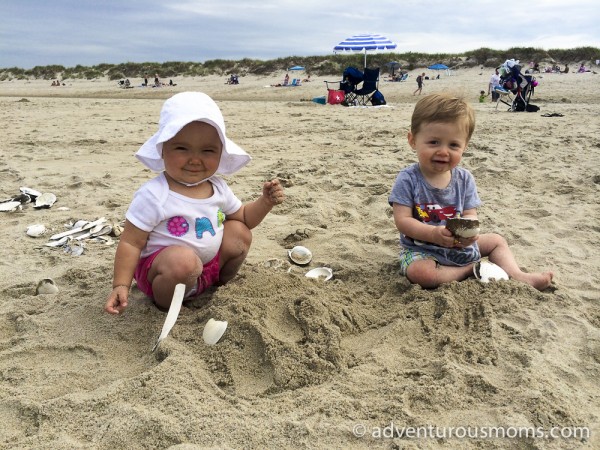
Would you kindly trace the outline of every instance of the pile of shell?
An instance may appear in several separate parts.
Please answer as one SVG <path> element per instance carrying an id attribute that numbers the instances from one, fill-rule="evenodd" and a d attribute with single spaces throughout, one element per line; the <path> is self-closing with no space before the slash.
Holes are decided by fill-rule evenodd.
<path id="1" fill-rule="evenodd" d="M 2 200 L 0 200 L 0 212 L 12 212 L 22 210 L 24 205 L 31 203 L 33 203 L 33 207 L 37 209 L 44 208 L 50 208 L 56 202 L 57 198 L 55 194 L 51 193 L 42 193 L 36 190 L 26 187 L 20 187 L 20 194 L 10 198 Z"/>
<path id="2" fill-rule="evenodd" d="M 107 223 L 107 219 L 103 217 L 93 221 L 79 220 L 79 221 L 65 225 L 69 230 L 52 235 L 49 242 L 44 245 L 50 247 L 63 248 L 65 252 L 78 256 L 83 253 L 85 247 L 84 240 L 90 240 L 98 241 L 106 245 L 112 245 L 114 242 L 111 237 L 119 237 L 123 230 L 120 224 L 114 223 Z"/>

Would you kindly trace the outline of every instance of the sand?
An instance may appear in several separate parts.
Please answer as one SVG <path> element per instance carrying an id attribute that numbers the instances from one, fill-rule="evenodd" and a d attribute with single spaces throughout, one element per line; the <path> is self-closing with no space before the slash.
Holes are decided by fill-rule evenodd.
<path id="1" fill-rule="evenodd" d="M 405 138 L 414 104 L 415 71 L 405 83 L 380 83 L 388 105 L 380 108 L 349 108 L 313 103 L 310 99 L 325 94 L 324 76 L 296 88 L 273 88 L 284 76 L 242 77 L 238 86 L 224 85 L 225 77 L 174 79 L 178 87 L 119 89 L 113 81 L 70 81 L 58 88 L 45 81 L 5 81 L 0 83 L 0 117 L 5 129 L 0 159 L 0 198 L 14 196 L 22 185 L 57 195 L 59 201 L 50 209 L 0 213 L 0 448 L 64 449 L 209 448 L 540 448 L 600 448 L 600 224 L 600 91 L 597 74 L 543 74 L 532 101 L 542 109 L 537 113 L 510 113 L 489 103 L 476 103 L 481 89 L 486 90 L 490 70 L 468 69 L 424 83 L 424 93 L 454 90 L 471 98 L 477 115 L 477 129 L 462 164 L 475 175 L 484 205 L 478 211 L 483 230 L 505 235 L 522 267 L 528 271 L 552 270 L 556 274 L 552 288 L 543 293 L 516 281 L 483 284 L 473 279 L 427 291 L 411 284 L 398 271 L 398 239 L 387 198 L 397 172 L 416 159 Z M 175 92 L 199 89 L 213 96 L 222 108 L 230 136 L 253 156 L 251 164 L 227 180 L 243 202 L 258 197 L 262 181 L 277 176 L 285 182 L 287 198 L 255 231 L 250 253 L 236 280 L 184 305 L 170 336 L 151 354 L 165 318 L 136 288 L 132 289 L 130 306 L 120 318 L 102 312 L 111 284 L 115 245 L 88 242 L 81 257 L 43 246 L 50 234 L 65 231 L 65 224 L 78 219 L 122 221 L 135 189 L 153 176 L 132 155 L 156 129 L 161 103 Z M 540 433 L 561 426 L 565 434 L 586 434 L 568 427 L 588 427 L 592 437 L 561 439 L 515 437 L 519 427 L 537 427 Z M 206 346 L 202 339 L 202 327 L 210 317 L 230 322 L 227 332 L 216 346 Z M 315 256 L 309 267 L 290 266 L 286 251 L 296 244 L 310 248 Z M 397 437 L 403 427 L 437 427 L 437 437 Z M 335 278 L 325 283 L 303 277 L 309 268 L 331 266 Z M 38 280 L 53 277 L 61 291 L 54 295 L 34 295 Z M 464 438 L 467 429 L 482 436 L 486 427 L 501 427 L 509 437 L 497 439 Z M 37 239 L 25 235 L 26 226 L 42 222 L 50 231 Z M 458 427 L 456 437 L 443 427 Z M 542 117 L 554 111 L 564 117 Z"/>

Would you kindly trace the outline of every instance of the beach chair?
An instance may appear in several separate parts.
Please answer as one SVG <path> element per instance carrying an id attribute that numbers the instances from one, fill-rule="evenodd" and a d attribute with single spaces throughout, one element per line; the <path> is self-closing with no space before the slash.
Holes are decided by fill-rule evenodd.
<path id="1" fill-rule="evenodd" d="M 365 68 L 364 71 L 364 77 L 363 82 L 361 87 L 354 92 L 355 100 L 357 105 L 365 106 L 372 101 L 372 96 L 378 91 L 378 87 L 380 68 L 373 69 Z"/>
<path id="2" fill-rule="evenodd" d="M 334 99 L 331 104 L 341 104 L 345 106 L 352 106 L 356 104 L 356 98 L 355 91 L 357 90 L 357 86 L 364 80 L 364 73 L 353 67 L 347 67 L 343 73 L 342 81 L 325 81 L 328 92 L 327 100 Z M 343 100 L 339 102 L 340 93 L 343 93 Z"/>

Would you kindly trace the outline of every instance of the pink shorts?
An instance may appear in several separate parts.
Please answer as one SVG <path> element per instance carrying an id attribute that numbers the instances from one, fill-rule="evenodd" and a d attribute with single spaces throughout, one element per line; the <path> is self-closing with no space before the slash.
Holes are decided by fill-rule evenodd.
<path id="1" fill-rule="evenodd" d="M 198 295 L 219 281 L 220 268 L 219 263 L 220 251 L 213 259 L 203 266 L 203 270 L 201 274 L 198 278 L 196 287 L 189 292 L 186 297 Z M 164 247 L 148 256 L 140 259 L 136 268 L 134 275 L 138 289 L 148 296 L 153 297 L 152 285 L 148 279 L 148 273 L 154 260 L 158 254 L 168 247 Z"/>

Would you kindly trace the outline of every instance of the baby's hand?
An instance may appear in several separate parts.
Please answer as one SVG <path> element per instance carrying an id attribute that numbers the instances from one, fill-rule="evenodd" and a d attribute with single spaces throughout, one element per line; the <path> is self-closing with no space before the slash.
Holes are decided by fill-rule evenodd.
<path id="1" fill-rule="evenodd" d="M 107 313 L 115 315 L 122 313 L 128 304 L 128 299 L 129 287 L 122 285 L 114 288 L 109 296 L 104 309 Z"/>
<path id="2" fill-rule="evenodd" d="M 285 195 L 283 189 L 283 187 L 278 179 L 274 179 L 271 181 L 265 182 L 263 186 L 263 191 L 262 195 L 272 206 L 280 204 L 284 201 Z"/>
<path id="3" fill-rule="evenodd" d="M 454 236 L 451 231 L 444 227 L 432 227 L 433 237 L 432 242 L 443 247 L 450 248 L 454 247 L 456 244 L 453 242 L 455 241 Z"/>

